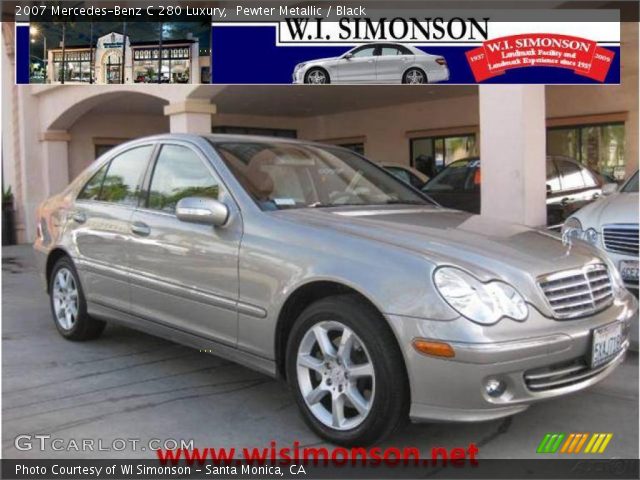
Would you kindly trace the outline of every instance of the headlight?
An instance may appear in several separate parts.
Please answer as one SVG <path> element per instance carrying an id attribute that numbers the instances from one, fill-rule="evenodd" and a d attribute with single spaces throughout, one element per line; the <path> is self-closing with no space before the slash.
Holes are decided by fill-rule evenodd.
<path id="1" fill-rule="evenodd" d="M 496 323 L 503 317 L 507 317 L 520 321 L 526 320 L 528 313 L 528 307 L 521 295 L 512 286 L 500 281 L 492 281 L 484 283 L 467 273 L 459 269 L 451 267 L 440 267 L 434 274 L 434 281 L 437 289 L 447 303 L 455 310 L 468 319 L 478 323 L 488 325 Z"/>
<path id="2" fill-rule="evenodd" d="M 301 69 L 307 64 L 305 63 L 301 63 L 296 65 L 294 71 L 296 72 Z"/>
<path id="3" fill-rule="evenodd" d="M 564 224 L 562 228 L 562 238 L 565 243 L 570 244 L 576 240 L 582 240 L 593 245 L 597 245 L 598 241 L 598 234 L 596 230 L 591 228 L 584 230 L 580 221 L 574 217 L 570 217 Z"/>

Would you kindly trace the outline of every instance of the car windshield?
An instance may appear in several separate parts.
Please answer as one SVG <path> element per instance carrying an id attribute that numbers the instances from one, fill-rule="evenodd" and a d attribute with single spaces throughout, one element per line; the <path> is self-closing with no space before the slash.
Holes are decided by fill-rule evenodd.
<path id="1" fill-rule="evenodd" d="M 422 190 L 429 193 L 452 191 L 473 191 L 479 189 L 480 185 L 480 164 L 478 159 L 464 159 L 452 163 L 430 180 Z"/>
<path id="2" fill-rule="evenodd" d="M 638 185 L 638 172 L 636 172 L 631 179 L 627 181 L 627 182 L 623 187 L 621 191 L 624 193 L 638 193 L 639 190 Z"/>
<path id="3" fill-rule="evenodd" d="M 344 206 L 348 205 L 431 204 L 428 199 L 370 162 L 347 150 L 335 147 L 282 142 L 211 142 L 233 174 L 263 210 L 272 210 L 298 208 Z"/>

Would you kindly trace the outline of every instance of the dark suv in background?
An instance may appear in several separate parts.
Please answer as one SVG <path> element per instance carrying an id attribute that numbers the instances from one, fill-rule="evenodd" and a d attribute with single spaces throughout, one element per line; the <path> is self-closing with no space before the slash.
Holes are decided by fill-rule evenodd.
<path id="1" fill-rule="evenodd" d="M 605 181 L 600 175 L 570 158 L 548 155 L 546 165 L 547 178 L 546 182 L 547 194 L 547 223 L 551 226 L 560 225 L 570 214 L 602 195 L 602 187 Z M 479 158 L 469 158 L 453 162 L 429 181 L 422 190 L 442 206 L 479 214 L 481 201 L 480 193 L 481 171 Z"/>

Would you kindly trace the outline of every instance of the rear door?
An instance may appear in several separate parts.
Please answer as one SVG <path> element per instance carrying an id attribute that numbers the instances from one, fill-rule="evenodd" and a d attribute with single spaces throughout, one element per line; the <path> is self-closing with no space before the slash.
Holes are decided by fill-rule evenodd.
<path id="1" fill-rule="evenodd" d="M 589 171 L 577 163 L 557 158 L 556 163 L 560 175 L 561 189 L 558 194 L 552 195 L 548 202 L 554 204 L 560 204 L 564 209 L 566 214 L 569 214 L 596 198 L 600 195 L 600 187 L 597 181 Z"/>
<path id="2" fill-rule="evenodd" d="M 383 83 L 397 83 L 401 82 L 403 73 L 413 61 L 414 57 L 409 50 L 404 47 L 393 45 L 383 45 L 379 47 L 378 55 L 376 57 L 376 73 L 377 81 Z"/>
<path id="3" fill-rule="evenodd" d="M 71 217 L 72 236 L 75 240 L 77 252 L 76 264 L 82 277 L 85 294 L 89 303 L 93 302 L 105 306 L 122 310 L 127 310 L 129 306 L 127 243 L 131 235 L 129 223 L 140 194 L 142 180 L 154 147 L 153 143 L 134 147 L 116 155 L 93 176 L 78 195 Z"/>
<path id="4" fill-rule="evenodd" d="M 149 321 L 234 346 L 237 339 L 238 263 L 239 249 L 242 232 L 242 222 L 235 203 L 202 152 L 191 144 L 166 142 L 161 145 L 149 173 L 148 188 L 140 205 L 131 218 L 132 239 L 129 246 L 131 273 L 131 309 L 134 314 Z M 194 196 L 215 198 L 225 203 L 232 213 L 229 224 L 222 227 L 183 222 L 175 216 L 175 206 L 181 198 Z"/>

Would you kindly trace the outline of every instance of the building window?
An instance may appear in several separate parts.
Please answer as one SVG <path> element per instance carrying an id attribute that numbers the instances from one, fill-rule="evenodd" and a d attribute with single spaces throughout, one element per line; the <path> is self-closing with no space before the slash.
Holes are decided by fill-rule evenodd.
<path id="1" fill-rule="evenodd" d="M 91 70 L 91 49 L 84 50 L 69 50 L 65 51 L 65 58 L 64 75 L 65 81 L 80 82 L 90 83 Z M 54 79 L 61 82 L 63 74 L 63 64 L 62 51 L 55 51 L 53 54 L 53 71 Z"/>
<path id="2" fill-rule="evenodd" d="M 364 143 L 339 143 L 335 145 L 351 150 L 360 155 L 364 156 Z"/>
<path id="3" fill-rule="evenodd" d="M 120 144 L 118 143 L 106 143 L 104 144 L 95 144 L 95 159 L 97 159 L 101 156 L 109 151 L 113 148 Z"/>
<path id="4" fill-rule="evenodd" d="M 468 134 L 445 136 L 439 136 L 416 138 L 410 140 L 410 145 L 411 165 L 418 170 L 431 177 L 439 170 L 451 163 L 460 159 L 472 157 L 478 155 L 477 150 L 476 137 L 474 133 Z M 435 167 L 435 171 L 431 170 Z"/>
<path id="5" fill-rule="evenodd" d="M 212 126 L 212 133 L 240 134 L 241 135 L 259 135 L 275 137 L 290 138 L 297 138 L 297 131 L 288 129 L 277 129 L 257 127 L 229 126 Z"/>
<path id="6" fill-rule="evenodd" d="M 547 129 L 547 153 L 553 155 L 566 156 L 577 160 L 584 165 L 601 174 L 621 181 L 625 176 L 625 158 L 624 153 L 625 129 L 623 121 L 614 123 L 597 124 L 562 127 L 555 127 Z"/>
<path id="7" fill-rule="evenodd" d="M 162 48 L 161 75 L 161 83 L 190 83 L 191 47 L 185 46 L 172 47 L 168 46 Z M 136 83 L 157 83 L 158 79 L 158 63 L 159 47 L 150 47 L 148 48 L 137 48 L 133 50 L 133 78 Z"/>

